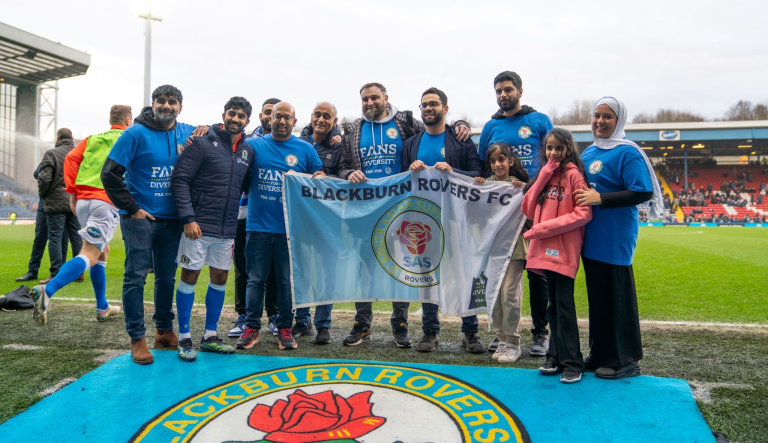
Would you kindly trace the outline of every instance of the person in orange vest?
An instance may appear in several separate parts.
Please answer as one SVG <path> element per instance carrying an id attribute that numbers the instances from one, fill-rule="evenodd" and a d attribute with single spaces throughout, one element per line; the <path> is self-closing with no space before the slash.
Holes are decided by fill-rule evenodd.
<path id="1" fill-rule="evenodd" d="M 35 301 L 34 318 L 39 324 L 46 325 L 51 297 L 60 289 L 76 279 L 89 269 L 96 300 L 96 317 L 99 322 L 121 313 L 121 308 L 117 306 L 110 306 L 106 299 L 106 276 L 105 269 L 109 251 L 109 243 L 119 223 L 118 211 L 105 192 L 101 180 L 102 167 L 110 151 L 120 135 L 132 123 L 131 107 L 123 105 L 113 105 L 110 111 L 110 120 L 111 128 L 106 132 L 86 138 L 67 154 L 64 163 L 64 178 L 67 192 L 70 196 L 70 207 L 83 228 L 78 233 L 84 240 L 82 249 L 79 254 L 65 263 L 55 277 L 45 285 L 38 285 L 33 288 L 33 296 Z"/>

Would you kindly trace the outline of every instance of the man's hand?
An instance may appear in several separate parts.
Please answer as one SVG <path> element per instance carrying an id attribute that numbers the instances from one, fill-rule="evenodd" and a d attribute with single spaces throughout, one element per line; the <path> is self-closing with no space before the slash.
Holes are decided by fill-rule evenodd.
<path id="1" fill-rule="evenodd" d="M 320 176 L 326 176 L 326 174 L 322 171 L 318 171 L 314 173 L 313 172 L 312 178 L 314 178 Z"/>
<path id="2" fill-rule="evenodd" d="M 445 162 L 437 162 L 435 165 L 436 170 L 444 172 L 453 172 L 453 168 L 448 164 Z"/>
<path id="3" fill-rule="evenodd" d="M 342 143 L 342 137 L 339 135 L 334 135 L 330 140 L 331 147 L 332 146 L 336 146 Z"/>
<path id="4" fill-rule="evenodd" d="M 409 170 L 412 171 L 420 171 L 426 169 L 426 165 L 420 160 L 416 160 L 410 165 Z"/>
<path id="5" fill-rule="evenodd" d="M 460 141 L 464 141 L 468 139 L 471 135 L 471 128 L 468 126 L 462 124 L 462 125 L 457 126 L 455 130 L 456 132 L 457 139 Z"/>
<path id="6" fill-rule="evenodd" d="M 151 220 L 155 220 L 155 218 L 150 214 L 142 209 L 139 209 L 137 212 L 130 216 L 132 217 L 130 218 L 141 219 L 147 218 Z"/>
<path id="7" fill-rule="evenodd" d="M 355 184 L 363 183 L 367 181 L 367 178 L 363 172 L 359 170 L 357 170 L 353 172 L 347 177 L 348 181 L 349 181 Z"/>
<path id="8" fill-rule="evenodd" d="M 76 207 L 77 199 L 76 194 L 70 194 L 70 207 L 72 212 L 75 216 L 76 217 L 77 216 L 76 211 Z"/>
<path id="9" fill-rule="evenodd" d="M 579 206 L 586 206 L 601 205 L 601 198 L 599 193 L 593 189 L 578 189 L 574 191 L 574 195 L 576 196 L 576 200 Z"/>
<path id="10" fill-rule="evenodd" d="M 185 147 L 191 146 L 190 145 L 194 139 L 194 138 L 201 137 L 205 136 L 208 132 L 210 126 L 200 125 L 195 128 L 195 129 L 192 134 L 187 140 L 185 144 Z"/>
<path id="11" fill-rule="evenodd" d="M 184 225 L 184 233 L 185 237 L 190 239 L 195 240 L 201 237 L 202 233 L 199 226 L 196 222 L 192 222 Z"/>

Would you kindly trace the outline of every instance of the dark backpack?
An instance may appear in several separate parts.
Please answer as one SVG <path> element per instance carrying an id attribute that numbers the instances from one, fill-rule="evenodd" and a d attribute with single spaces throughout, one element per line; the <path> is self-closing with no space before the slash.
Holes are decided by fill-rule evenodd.
<path id="1" fill-rule="evenodd" d="M 23 285 L 18 288 L 10 292 L 5 296 L 0 298 L 0 309 L 7 311 L 13 311 L 27 309 L 34 309 L 34 302 L 32 298 L 31 291 L 27 286 Z"/>

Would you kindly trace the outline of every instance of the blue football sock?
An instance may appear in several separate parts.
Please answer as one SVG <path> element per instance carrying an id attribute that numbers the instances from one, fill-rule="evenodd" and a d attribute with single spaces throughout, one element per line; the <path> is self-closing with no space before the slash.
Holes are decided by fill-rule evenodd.
<path id="1" fill-rule="evenodd" d="M 108 308 L 108 303 L 106 299 L 106 274 L 105 272 L 106 262 L 98 261 L 90 270 L 90 276 L 96 300 L 96 307 L 100 310 L 104 310 Z"/>
<path id="2" fill-rule="evenodd" d="M 60 289 L 75 280 L 90 267 L 90 263 L 89 259 L 82 255 L 78 255 L 65 263 L 60 269 L 57 275 L 49 283 L 45 285 L 45 292 L 50 298 Z"/>
<path id="3" fill-rule="evenodd" d="M 205 329 L 208 331 L 216 331 L 218 323 L 223 306 L 225 294 L 225 285 L 215 285 L 210 282 L 207 290 L 205 303 L 206 305 L 206 320 Z"/>
<path id="4" fill-rule="evenodd" d="M 179 334 L 189 334 L 190 332 L 189 326 L 194 300 L 194 286 L 181 281 L 178 286 L 176 296 L 177 311 L 179 327 Z"/>

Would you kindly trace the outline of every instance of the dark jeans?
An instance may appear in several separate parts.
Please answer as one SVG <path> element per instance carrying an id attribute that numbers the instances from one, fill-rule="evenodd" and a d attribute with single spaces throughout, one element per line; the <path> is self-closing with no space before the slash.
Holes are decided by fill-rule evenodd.
<path id="1" fill-rule="evenodd" d="M 35 237 L 33 242 L 33 246 L 28 267 L 28 272 L 33 274 L 38 275 L 42 259 L 48 240 L 48 232 L 47 217 L 43 210 L 37 210 L 36 214 Z M 67 230 L 64 230 L 61 245 L 61 252 L 63 258 L 67 257 L 69 237 Z"/>
<path id="2" fill-rule="evenodd" d="M 391 317 L 391 325 L 393 330 L 403 329 L 407 329 L 408 325 L 408 314 L 409 302 L 392 302 L 393 310 Z M 355 305 L 356 310 L 355 321 L 355 327 L 360 328 L 370 328 L 373 316 L 372 306 L 373 302 L 356 302 Z"/>
<path id="3" fill-rule="evenodd" d="M 315 307 L 315 315 L 314 324 L 316 328 L 331 328 L 331 315 L 333 304 L 328 304 L 326 305 L 319 305 Z M 311 320 L 310 308 L 300 308 L 296 310 L 295 318 L 297 323 L 308 325 Z"/>
<path id="4" fill-rule="evenodd" d="M 584 372 L 583 357 L 580 348 L 579 334 L 574 297 L 574 279 L 555 272 L 544 270 L 548 284 L 549 304 L 547 314 L 551 331 L 549 346 L 546 357 L 556 359 L 564 368 L 577 372 Z"/>
<path id="5" fill-rule="evenodd" d="M 438 305 L 430 303 L 422 303 L 422 327 L 424 334 L 431 331 L 440 332 L 440 326 L 438 312 Z M 471 316 L 462 317 L 461 333 L 465 333 L 478 332 L 479 325 L 477 316 L 473 315 Z"/>
<path id="6" fill-rule="evenodd" d="M 78 233 L 81 228 L 77 219 L 73 213 L 69 212 L 67 213 L 46 214 L 48 237 L 48 246 L 50 262 L 50 275 L 55 276 L 63 264 L 66 259 L 66 255 L 62 255 L 66 238 L 64 234 L 66 232 L 72 247 L 72 257 L 79 255 L 82 245 L 82 239 Z"/>
<path id="7" fill-rule="evenodd" d="M 641 360 L 643 356 L 636 291 L 632 266 L 619 266 L 582 257 L 588 294 L 589 314 L 589 337 L 591 353 L 598 365 L 617 368 Z"/>
<path id="8" fill-rule="evenodd" d="M 245 249 L 246 243 L 246 219 L 238 220 L 234 254 L 235 280 L 235 310 L 240 315 L 246 315 L 246 291 L 248 276 L 246 265 Z M 277 292 L 277 285 L 275 276 L 274 265 L 271 265 L 266 287 L 265 302 L 265 306 L 268 316 L 272 316 L 278 314 Z"/>
<path id="9" fill-rule="evenodd" d="M 255 232 L 248 232 L 247 237 L 245 251 L 248 279 L 246 291 L 246 327 L 254 329 L 261 329 L 261 319 L 264 309 L 265 292 L 269 275 L 270 269 L 274 269 L 277 285 L 278 318 L 277 323 L 277 329 L 291 328 L 293 321 L 290 274 L 290 260 L 286 234 Z"/>
<path id="10" fill-rule="evenodd" d="M 127 333 L 135 340 L 144 337 L 146 330 L 144 320 L 144 287 L 151 264 L 154 271 L 154 299 L 155 311 L 153 318 L 157 331 L 173 330 L 174 311 L 173 302 L 177 265 L 176 260 L 182 231 L 178 220 L 162 220 L 136 219 L 122 215 L 120 225 L 125 247 L 125 267 L 122 296 Z"/>
<path id="11" fill-rule="evenodd" d="M 533 335 L 541 334 L 548 335 L 547 326 L 547 316 L 548 294 L 547 281 L 545 276 L 528 270 L 527 274 L 529 282 L 529 296 L 533 329 L 530 330 Z"/>

